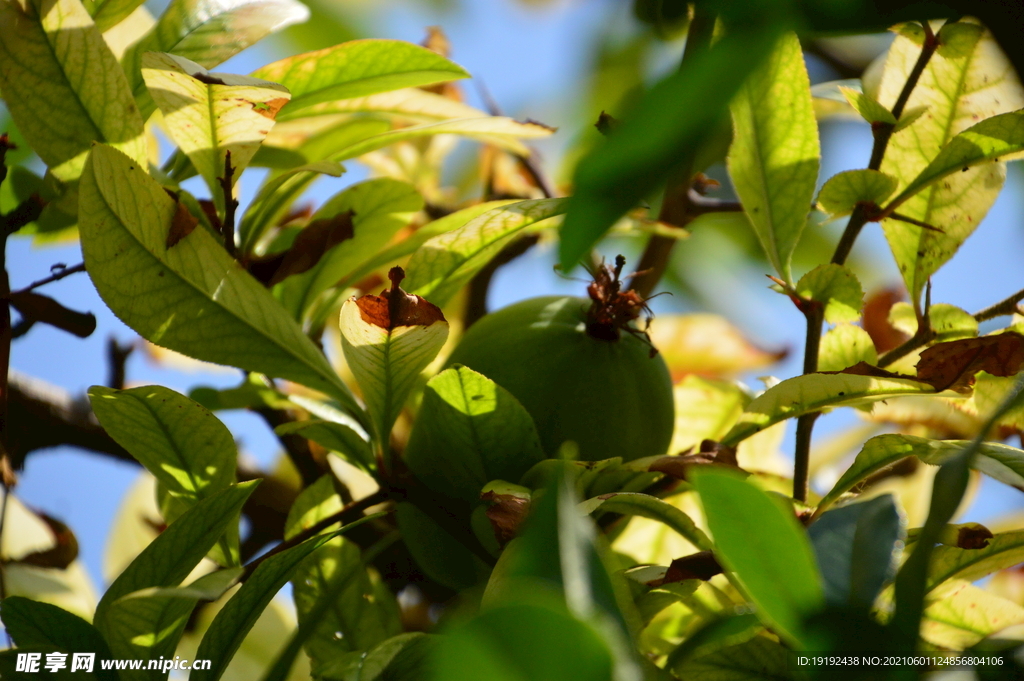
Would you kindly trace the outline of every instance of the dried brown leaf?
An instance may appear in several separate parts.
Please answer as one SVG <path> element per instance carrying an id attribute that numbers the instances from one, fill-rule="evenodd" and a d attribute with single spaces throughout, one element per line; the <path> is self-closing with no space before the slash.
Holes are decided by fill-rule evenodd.
<path id="1" fill-rule="evenodd" d="M 354 236 L 353 211 L 345 211 L 327 219 L 321 219 L 313 221 L 298 233 L 292 245 L 285 253 L 280 264 L 269 281 L 270 285 L 279 283 L 290 276 L 307 271 L 316 265 L 324 254 L 333 247 Z"/>
<path id="2" fill-rule="evenodd" d="M 190 234 L 194 230 L 198 223 L 198 219 L 194 216 L 182 202 L 178 201 L 176 207 L 167 236 L 165 244 L 168 249 L 173 247 Z"/>
<path id="3" fill-rule="evenodd" d="M 995 376 L 1008 377 L 1019 373 L 1024 362 L 1024 336 L 1015 332 L 1006 332 L 996 335 L 963 339 L 937 344 L 923 351 L 917 364 L 918 379 L 929 383 L 939 391 L 950 389 L 960 392 L 969 392 L 978 371 L 984 371 Z"/>
<path id="4" fill-rule="evenodd" d="M 405 275 L 402 267 L 393 267 L 388 274 L 393 286 L 381 292 L 379 296 L 370 294 L 362 296 L 355 301 L 360 311 L 361 318 L 367 323 L 389 330 L 402 326 L 428 326 L 438 321 L 446 321 L 440 308 L 419 296 L 406 293 L 399 285 Z"/>

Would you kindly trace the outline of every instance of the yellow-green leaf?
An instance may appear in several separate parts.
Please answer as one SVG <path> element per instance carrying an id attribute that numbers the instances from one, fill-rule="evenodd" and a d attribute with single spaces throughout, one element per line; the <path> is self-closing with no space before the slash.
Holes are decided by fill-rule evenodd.
<path id="1" fill-rule="evenodd" d="M 279 120 L 283 121 L 306 117 L 339 114 L 372 113 L 398 117 L 423 123 L 444 120 L 486 117 L 487 113 L 469 105 L 442 95 L 418 88 L 407 88 L 398 90 L 326 102 L 293 111 L 291 107 L 280 113 Z"/>
<path id="2" fill-rule="evenodd" d="M 133 94 L 145 119 L 149 118 L 156 106 L 148 92 L 141 74 L 142 57 L 147 51 L 172 53 L 196 63 L 207 69 L 214 67 L 268 35 L 293 24 L 307 20 L 311 14 L 306 6 L 294 0 L 172 0 L 151 31 L 126 51 L 122 63 Z"/>
<path id="3" fill-rule="evenodd" d="M 143 124 L 127 83 L 115 59 L 89 14 L 78 0 L 6 0 L 0 4 L 0 85 L 5 103 L 20 131 L 57 178 L 64 182 L 78 180 L 93 142 L 108 143 L 120 149 L 145 168 L 146 158 Z"/>
<path id="4" fill-rule="evenodd" d="M 893 177 L 877 171 L 866 169 L 843 171 L 828 180 L 821 189 L 817 201 L 821 208 L 834 218 L 850 214 L 858 203 L 869 203 L 879 207 L 897 188 L 897 180 Z"/>
<path id="5" fill-rule="evenodd" d="M 402 41 L 374 39 L 351 41 L 320 50 L 289 57 L 260 68 L 251 75 L 255 77 L 283 84 L 292 92 L 291 113 L 327 101 L 357 97 L 403 88 L 421 86 L 469 77 L 464 69 L 435 52 L 414 44 Z"/>
<path id="6" fill-rule="evenodd" d="M 851 374 L 823 374 L 817 373 L 795 377 L 782 382 L 767 390 L 749 404 L 737 423 L 721 442 L 732 447 L 757 432 L 786 419 L 836 406 L 856 406 L 901 395 L 934 394 L 934 390 L 927 384 L 912 379 L 875 377 Z"/>
<path id="7" fill-rule="evenodd" d="M 824 305 L 825 320 L 831 323 L 851 322 L 858 319 L 863 305 L 863 290 L 855 274 L 845 266 L 829 263 L 815 268 L 803 276 L 796 285 L 796 290 L 799 295 Z"/>
<path id="8" fill-rule="evenodd" d="M 963 338 L 976 337 L 978 333 L 978 323 L 973 316 L 960 308 L 946 303 L 935 303 L 929 310 L 929 320 L 932 330 L 937 334 L 935 340 L 939 342 L 944 342 Z M 911 305 L 905 302 L 897 302 L 890 310 L 888 319 L 890 324 L 900 331 L 912 336 L 917 332 L 918 324 L 916 314 Z"/>
<path id="9" fill-rule="evenodd" d="M 840 324 L 828 331 L 821 340 L 819 355 L 819 371 L 840 371 L 862 362 L 874 365 L 878 363 L 878 355 L 871 337 L 863 328 L 849 324 Z"/>
<path id="10" fill-rule="evenodd" d="M 737 420 L 751 397 L 733 381 L 711 380 L 694 375 L 689 375 L 673 388 L 675 407 L 675 423 L 673 437 L 668 452 L 675 455 L 688 449 L 698 447 L 704 439 L 720 440 Z"/>
<path id="11" fill-rule="evenodd" d="M 962 580 L 954 580 L 931 593 L 926 603 L 921 624 L 921 638 L 933 645 L 950 650 L 963 650 L 1000 631 L 1014 625 L 1024 624 L 1024 609 L 1016 603 Z"/>
<path id="12" fill-rule="evenodd" d="M 135 162 L 109 146 L 99 145 L 90 154 L 81 184 L 80 227 L 84 257 L 90 275 L 105 303 L 128 325 L 150 341 L 194 358 L 288 379 L 330 394 L 355 413 L 360 412 L 350 393 L 325 358 L 276 300 L 232 259 L 209 232 L 198 228 L 170 249 L 165 243 L 177 205 L 157 182 L 148 176 Z"/>
<path id="13" fill-rule="evenodd" d="M 277 84 L 243 76 L 211 73 L 198 64 L 170 54 L 150 52 L 142 56 L 142 74 L 150 93 L 163 113 L 166 128 L 172 139 L 188 157 L 206 182 L 217 205 L 222 207 L 224 198 L 219 179 L 225 176 L 225 159 L 228 152 L 236 181 L 274 125 L 277 113 L 291 97 L 286 88 Z"/>
<path id="14" fill-rule="evenodd" d="M 367 295 L 358 300 L 352 299 L 343 303 L 340 320 L 342 346 L 346 360 L 362 390 L 363 398 L 372 417 L 378 441 L 385 452 L 391 429 L 420 374 L 440 351 L 448 337 L 449 325 L 437 307 L 418 297 L 410 304 L 423 310 L 423 315 L 414 321 L 403 319 L 391 319 L 387 297 Z M 400 289 L 391 289 L 390 295 L 407 295 Z M 363 313 L 372 306 L 378 314 Z"/>
<path id="15" fill-rule="evenodd" d="M 891 138 L 880 170 L 899 179 L 900 196 L 939 154 L 941 149 L 955 136 L 980 120 L 1024 107 L 1024 93 L 1011 65 L 989 33 L 972 24 L 950 24 L 942 29 L 939 37 L 956 43 L 957 49 L 940 51 L 931 57 L 907 104 L 908 109 L 927 106 L 928 112 Z M 928 278 L 951 257 L 982 220 L 997 197 L 1005 177 L 1005 165 L 990 163 L 949 175 L 900 201 L 899 213 L 939 228 L 938 232 L 893 219 L 883 220 L 883 228 L 912 300 L 917 302 Z M 890 48 L 877 98 L 883 106 L 892 107 L 921 53 L 919 45 L 905 35 L 897 35 Z"/>
<path id="16" fill-rule="evenodd" d="M 563 214 L 567 199 L 540 199 L 523 201 L 496 208 L 472 220 L 460 228 L 440 235 L 426 242 L 413 255 L 408 267 L 408 287 L 411 292 L 431 299 L 435 304 L 443 305 L 516 236 L 539 222 Z"/>
<path id="17" fill-rule="evenodd" d="M 850 105 L 869 123 L 884 123 L 895 126 L 897 121 L 892 112 L 869 95 L 849 87 L 839 86 L 839 90 Z"/>
<path id="18" fill-rule="evenodd" d="M 728 158 L 729 174 L 746 213 L 772 265 L 786 281 L 791 281 L 790 260 L 807 220 L 817 179 L 820 151 L 817 125 L 814 114 L 809 81 L 799 42 L 794 33 L 783 36 L 766 62 L 760 65 L 741 88 L 732 105 L 734 137 Z"/>
<path id="19" fill-rule="evenodd" d="M 965 549 L 944 545 L 936 546 L 929 567 L 926 588 L 931 590 L 949 580 L 956 579 L 972 582 L 995 572 L 1024 562 L 1024 531 L 1013 531 L 1004 533 L 996 533 L 989 541 L 987 546 L 977 549 Z"/>

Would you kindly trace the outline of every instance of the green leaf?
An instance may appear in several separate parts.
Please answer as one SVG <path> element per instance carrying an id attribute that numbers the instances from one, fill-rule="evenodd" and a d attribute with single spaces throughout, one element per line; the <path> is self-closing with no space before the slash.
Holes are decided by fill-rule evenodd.
<path id="1" fill-rule="evenodd" d="M 849 324 L 840 324 L 827 332 L 821 340 L 819 359 L 819 371 L 841 371 L 862 362 L 874 365 L 878 363 L 878 355 L 871 337 L 863 328 Z"/>
<path id="2" fill-rule="evenodd" d="M 755 606 L 760 620 L 790 642 L 800 642 L 802 635 L 802 619 L 824 605 L 821 580 L 810 543 L 806 534 L 791 511 L 785 511 L 762 490 L 733 474 L 709 470 L 694 471 L 694 485 L 699 495 L 716 548 L 716 553 L 725 567 L 735 573 Z"/>
<path id="3" fill-rule="evenodd" d="M 961 440 L 936 440 L 904 434 L 887 434 L 874 437 L 867 441 L 851 466 L 819 504 L 819 513 L 836 501 L 840 496 L 874 473 L 908 456 L 917 456 L 922 462 L 932 465 L 940 465 L 965 449 L 971 443 Z M 973 468 L 1013 487 L 1024 488 L 1024 451 L 1003 444 L 988 442 L 981 444 L 972 463 Z"/>
<path id="4" fill-rule="evenodd" d="M 5 104 L 21 133 L 59 181 L 70 182 L 79 178 L 92 144 L 97 141 L 111 144 L 127 154 L 144 168 L 147 158 L 142 120 L 115 58 L 79 0 L 35 0 L 27 10 L 22 2 L 11 0 L 0 3 L 0 50 L 0 84 Z"/>
<path id="5" fill-rule="evenodd" d="M 351 186 L 324 203 L 310 219 L 310 223 L 349 211 L 353 213 L 353 236 L 338 244 L 322 255 L 319 261 L 309 271 L 290 277 L 277 286 L 275 294 L 285 307 L 300 321 L 320 295 L 351 274 L 352 270 L 382 250 L 399 230 L 410 223 L 414 214 L 423 207 L 423 199 L 411 184 L 387 178 L 378 178 Z"/>
<path id="6" fill-rule="evenodd" d="M 237 453 L 233 437 L 230 432 L 213 414 L 197 403 L 169 389 L 158 386 L 148 386 L 124 390 L 116 390 L 94 385 L 89 391 L 89 398 L 94 412 L 107 433 L 138 460 L 161 484 L 178 503 L 164 508 L 164 520 L 170 524 L 186 509 L 214 493 L 227 488 L 234 482 Z M 239 559 L 237 527 L 231 526 L 218 546 L 218 561 L 237 566 Z"/>
<path id="7" fill-rule="evenodd" d="M 290 107 L 280 115 L 279 120 L 283 121 L 306 117 L 342 113 L 347 114 L 370 113 L 397 117 L 401 119 L 421 122 L 486 117 L 487 113 L 464 103 L 436 93 L 417 88 L 407 88 L 357 97 L 330 101 L 296 110 Z"/>
<path id="8" fill-rule="evenodd" d="M 976 337 L 978 333 L 978 323 L 971 314 L 955 306 L 945 303 L 935 303 L 929 309 L 929 320 L 931 328 L 936 333 L 935 342 L 945 342 L 958 339 Z M 912 336 L 916 334 L 918 327 L 917 316 L 912 306 L 905 302 L 896 302 L 890 310 L 888 320 L 896 329 Z"/>
<path id="9" fill-rule="evenodd" d="M 790 261 L 808 217 L 817 180 L 820 152 L 817 125 L 814 114 L 809 81 L 799 41 L 795 34 L 787 33 L 779 41 L 768 59 L 759 64 L 740 90 L 732 105 L 734 135 L 728 158 L 728 170 L 736 192 L 769 260 L 784 280 L 791 281 Z"/>
<path id="10" fill-rule="evenodd" d="M 1024 623 L 1024 607 L 965 581 L 955 580 L 930 594 L 925 608 L 921 625 L 921 638 L 931 644 L 949 650 L 963 650 L 975 645 L 983 639 L 1007 628 Z"/>
<path id="11" fill-rule="evenodd" d="M 298 196 L 321 174 L 339 178 L 345 171 L 345 167 L 335 161 L 319 160 L 280 173 L 269 178 L 262 186 L 247 210 L 239 228 L 239 247 L 242 252 L 251 253 L 253 248 L 265 231 L 284 215 Z"/>
<path id="12" fill-rule="evenodd" d="M 737 423 L 722 440 L 723 445 L 733 446 L 754 434 L 780 421 L 834 406 L 855 406 L 902 395 L 935 394 L 930 385 L 912 379 L 875 377 L 841 373 L 837 374 L 809 374 L 788 379 L 767 390 L 749 404 Z"/>
<path id="13" fill-rule="evenodd" d="M 982 221 L 1001 189 L 1005 176 L 1004 164 L 988 164 L 961 172 L 963 163 L 942 181 L 926 186 L 916 181 L 952 138 L 980 120 L 1024 107 L 1024 93 L 1015 73 L 992 36 L 975 25 L 961 23 L 944 26 L 939 38 L 954 39 L 959 48 L 933 54 L 907 102 L 908 109 L 926 106 L 929 111 L 891 138 L 880 170 L 899 179 L 899 193 L 895 202 L 901 214 L 943 230 L 935 231 L 892 219 L 883 220 L 883 229 L 913 302 L 919 300 L 927 279 L 943 265 Z M 906 36 L 897 35 L 889 50 L 878 96 L 883 106 L 893 106 L 922 50 Z M 913 184 L 924 190 L 906 191 Z"/>
<path id="14" fill-rule="evenodd" d="M 396 520 L 404 542 L 418 567 L 433 580 L 453 590 L 459 591 L 475 586 L 487 577 L 489 567 L 462 543 L 419 508 L 408 502 L 396 504 Z"/>
<path id="15" fill-rule="evenodd" d="M 341 536 L 337 536 L 307 556 L 292 576 L 293 594 L 300 626 L 314 629 L 303 644 L 316 669 L 328 663 L 331 659 L 350 651 L 364 651 L 401 632 L 399 609 L 393 596 L 378 579 L 372 580 L 365 568 L 357 545 Z M 334 488 L 332 475 L 325 475 L 301 493 L 289 514 L 285 536 L 289 537 L 342 509 L 343 505 Z M 332 598 L 324 611 L 320 601 L 325 598 Z M 335 587 L 339 580 L 344 580 L 339 592 Z"/>
<path id="16" fill-rule="evenodd" d="M 110 616 L 114 603 L 123 596 L 150 587 L 177 587 L 215 544 L 229 526 L 238 523 L 241 508 L 258 483 L 253 481 L 232 486 L 198 502 L 152 541 L 112 583 L 97 606 L 94 624 L 108 640 L 112 640 L 113 629 L 116 625 Z"/>
<path id="17" fill-rule="evenodd" d="M 176 205 L 163 188 L 126 157 L 110 147 L 96 146 L 88 160 L 81 187 L 80 226 L 84 258 L 90 275 L 105 303 L 129 326 L 152 342 L 201 360 L 230 365 L 294 381 L 328 393 L 358 414 L 358 409 L 350 393 L 324 357 L 293 320 L 259 283 L 246 274 L 205 229 L 197 229 L 169 250 L 165 243 Z"/>
<path id="18" fill-rule="evenodd" d="M 368 516 L 349 524 L 332 534 L 319 535 L 269 557 L 263 560 L 238 591 L 218 613 L 203 637 L 194 658 L 212 660 L 210 669 L 193 670 L 189 677 L 189 681 L 218 681 L 247 634 L 266 607 L 306 557 L 339 534 L 384 515 L 380 513 Z"/>
<path id="19" fill-rule="evenodd" d="M 326 666 L 320 668 L 316 671 L 326 679 L 353 679 L 359 681 L 381 681 L 385 678 L 392 681 L 391 677 L 382 676 L 390 670 L 392 663 L 400 663 L 402 654 L 407 648 L 411 649 L 428 641 L 427 635 L 421 632 L 411 632 L 397 635 L 382 642 L 367 651 L 338 657 Z M 416 669 L 422 669 L 422 665 L 418 665 Z M 399 678 L 393 681 L 404 681 Z"/>
<path id="20" fill-rule="evenodd" d="M 964 549 L 952 546 L 941 545 L 934 548 L 926 579 L 925 590 L 930 591 L 950 580 L 954 579 L 972 582 L 998 571 L 1014 566 L 1024 561 L 1024 531 L 1012 531 L 993 535 L 986 547 L 975 549 Z"/>
<path id="21" fill-rule="evenodd" d="M 185 587 L 148 588 L 125 595 L 112 603 L 107 613 L 108 626 L 106 630 L 113 657 L 124 659 L 156 660 L 161 658 L 172 659 L 185 628 L 195 607 L 200 600 L 216 601 L 238 580 L 243 568 L 233 568 L 208 574 Z M 159 669 L 123 670 L 119 673 L 121 681 L 140 680 L 160 681 L 167 678 L 168 672 Z"/>
<path id="22" fill-rule="evenodd" d="M 606 681 L 613 678 L 640 678 L 613 675 L 614 662 L 611 652 L 592 626 L 556 609 L 526 604 L 514 604 L 487 610 L 441 638 L 433 656 L 434 678 L 449 681 L 519 681 L 524 678 L 533 681 Z"/>
<path id="23" fill-rule="evenodd" d="M 220 180 L 225 174 L 225 157 L 229 153 L 235 183 L 273 126 L 277 112 L 288 102 L 290 95 L 283 86 L 257 79 L 229 74 L 213 74 L 194 62 L 169 54 L 150 52 L 142 56 L 142 73 L 148 89 L 163 114 L 166 130 L 179 149 L 186 154 L 205 181 L 218 207 L 223 208 L 224 194 Z"/>
<path id="24" fill-rule="evenodd" d="M 424 314 L 424 318 L 409 322 L 405 320 L 371 320 L 365 317 L 359 301 L 351 299 L 342 306 L 340 321 L 341 341 L 345 358 L 362 391 L 363 398 L 373 421 L 378 443 L 386 453 L 389 449 L 388 439 L 392 427 L 422 371 L 432 362 L 444 345 L 449 333 L 449 326 L 439 309 L 420 298 L 413 304 L 430 311 Z M 392 291 L 392 295 L 407 295 L 400 290 Z M 359 300 L 364 301 L 377 296 L 365 296 Z"/>
<path id="25" fill-rule="evenodd" d="M 588 500 L 579 505 L 582 513 L 591 514 L 598 511 L 614 513 L 631 516 L 635 515 L 652 519 L 664 524 L 702 551 L 712 549 L 713 545 L 706 535 L 693 521 L 688 515 L 674 506 L 656 497 L 640 493 L 619 492 L 602 495 Z"/>
<path id="26" fill-rule="evenodd" d="M 824 305 L 825 320 L 833 324 L 856 321 L 859 317 L 863 304 L 864 292 L 854 272 L 845 266 L 830 263 L 818 266 L 803 276 L 796 285 L 796 290 L 800 296 L 816 301 Z"/>
<path id="27" fill-rule="evenodd" d="M 290 106 L 292 112 L 327 101 L 357 97 L 409 87 L 416 87 L 465 78 L 470 75 L 463 68 L 426 48 L 403 41 L 374 39 L 351 41 L 325 49 L 289 57 L 260 68 L 251 75 L 257 78 L 280 83 L 289 89 L 293 97 Z"/>
<path id="28" fill-rule="evenodd" d="M 890 493 L 862 503 L 853 503 L 827 512 L 807 529 L 822 577 L 826 602 L 830 605 L 839 606 L 851 605 L 870 610 L 884 585 L 894 577 L 906 535 L 905 523 Z"/>
<path id="29" fill-rule="evenodd" d="M 745 642 L 720 649 L 685 662 L 674 668 L 677 677 L 693 681 L 789 681 L 796 678 L 791 669 L 790 652 L 780 644 L 762 636 L 755 636 Z"/>
<path id="30" fill-rule="evenodd" d="M 97 629 L 85 620 L 56 606 L 17 596 L 9 596 L 0 603 L 0 617 L 7 632 L 19 650 L 34 646 L 49 646 L 66 653 L 95 653 L 97 658 L 108 660 L 111 656 L 109 648 Z M 102 670 L 98 664 L 94 668 L 95 677 L 107 681 L 118 681 L 118 675 L 112 671 Z"/>
<path id="31" fill-rule="evenodd" d="M 709 130 L 717 125 L 728 104 L 746 77 L 776 43 L 775 25 L 767 24 L 754 29 L 737 28 L 728 32 L 709 49 L 696 54 L 689 64 L 661 81 L 643 97 L 620 127 L 577 164 L 573 182 L 575 188 L 561 232 L 559 258 L 563 271 L 568 273 L 620 217 L 653 191 L 674 172 L 696 156 Z"/>
<path id="32" fill-rule="evenodd" d="M 86 0 L 84 4 L 101 34 L 102 33 L 115 26 L 134 12 L 139 6 L 143 4 L 144 0 Z"/>
<path id="33" fill-rule="evenodd" d="M 434 303 L 442 306 L 514 238 L 540 222 L 565 213 L 568 199 L 540 199 L 523 201 L 493 209 L 471 220 L 463 226 L 430 239 L 414 253 L 407 268 L 407 287 L 410 292 L 429 298 Z"/>
<path id="34" fill-rule="evenodd" d="M 869 123 L 883 123 L 894 126 L 898 123 L 890 110 L 883 106 L 871 96 L 848 87 L 839 86 L 838 89 L 850 105 Z"/>
<path id="35" fill-rule="evenodd" d="M 896 208 L 925 188 L 948 176 L 980 164 L 992 161 L 1024 150 L 1024 111 L 1015 111 L 990 117 L 965 130 L 951 139 L 928 165 L 886 208 Z"/>
<path id="36" fill-rule="evenodd" d="M 310 16 L 307 7 L 296 0 L 217 0 L 216 4 L 205 0 L 172 0 L 149 33 L 127 50 L 121 62 L 132 92 L 144 118 L 148 119 L 156 107 L 146 88 L 141 72 L 143 55 L 147 52 L 172 53 L 196 63 L 205 68 L 213 68 L 268 35 L 293 24 L 304 21 Z"/>
<path id="37" fill-rule="evenodd" d="M 375 465 L 373 450 L 369 435 L 354 419 L 349 418 L 349 423 L 339 423 L 321 419 L 314 419 L 285 423 L 275 428 L 275 432 L 279 435 L 298 434 L 317 443 L 327 449 L 338 453 L 349 462 L 368 472 L 374 469 Z"/>
<path id="38" fill-rule="evenodd" d="M 486 377 L 464 366 L 448 368 L 427 382 L 414 428 L 405 453 L 405 461 L 415 476 L 431 489 L 448 497 L 472 503 L 478 502 L 482 487 L 491 480 L 519 480 L 530 467 L 545 457 L 532 418 L 510 393 Z"/>
<path id="39" fill-rule="evenodd" d="M 818 205 L 833 218 L 849 215 L 859 203 L 871 204 L 875 206 L 881 206 L 885 200 L 893 194 L 897 186 L 896 178 L 874 170 L 862 169 L 845 171 L 834 176 L 826 182 L 819 193 L 817 200 Z"/>

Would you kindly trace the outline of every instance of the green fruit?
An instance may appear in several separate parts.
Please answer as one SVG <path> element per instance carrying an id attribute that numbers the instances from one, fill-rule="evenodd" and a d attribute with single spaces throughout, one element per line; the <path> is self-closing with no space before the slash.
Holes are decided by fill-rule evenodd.
<path id="1" fill-rule="evenodd" d="M 486 316 L 470 328 L 448 361 L 449 365 L 462 364 L 488 377 L 514 395 L 534 419 L 543 446 L 548 456 L 556 456 L 563 442 L 574 441 L 578 447 L 580 459 L 593 461 L 616 457 L 628 460 L 667 453 L 674 426 L 674 408 L 671 376 L 660 354 L 652 357 L 649 343 L 631 333 L 604 330 L 605 341 L 588 333 L 588 312 L 592 302 L 581 298 L 549 296 L 526 300 Z"/>

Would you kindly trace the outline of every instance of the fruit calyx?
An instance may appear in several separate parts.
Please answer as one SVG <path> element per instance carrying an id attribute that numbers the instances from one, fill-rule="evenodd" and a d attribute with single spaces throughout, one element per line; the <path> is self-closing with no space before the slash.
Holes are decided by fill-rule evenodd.
<path id="1" fill-rule="evenodd" d="M 355 300 L 363 320 L 367 323 L 389 330 L 402 326 L 428 326 L 438 321 L 446 321 L 440 308 L 420 296 L 408 293 L 399 286 L 405 276 L 404 269 L 396 266 L 389 271 L 388 277 L 391 282 L 391 287 L 382 291 L 380 295 L 365 295 Z"/>
<path id="2" fill-rule="evenodd" d="M 641 339 L 651 347 L 651 358 L 658 353 L 651 343 L 647 330 L 653 315 L 645 299 L 632 289 L 622 290 L 621 274 L 625 263 L 625 256 L 617 255 L 614 268 L 603 263 L 591 273 L 593 280 L 586 288 L 592 303 L 587 312 L 586 333 L 595 339 L 612 342 L 619 341 L 622 330 Z M 630 325 L 642 315 L 646 314 L 646 323 L 643 330 Z"/>

